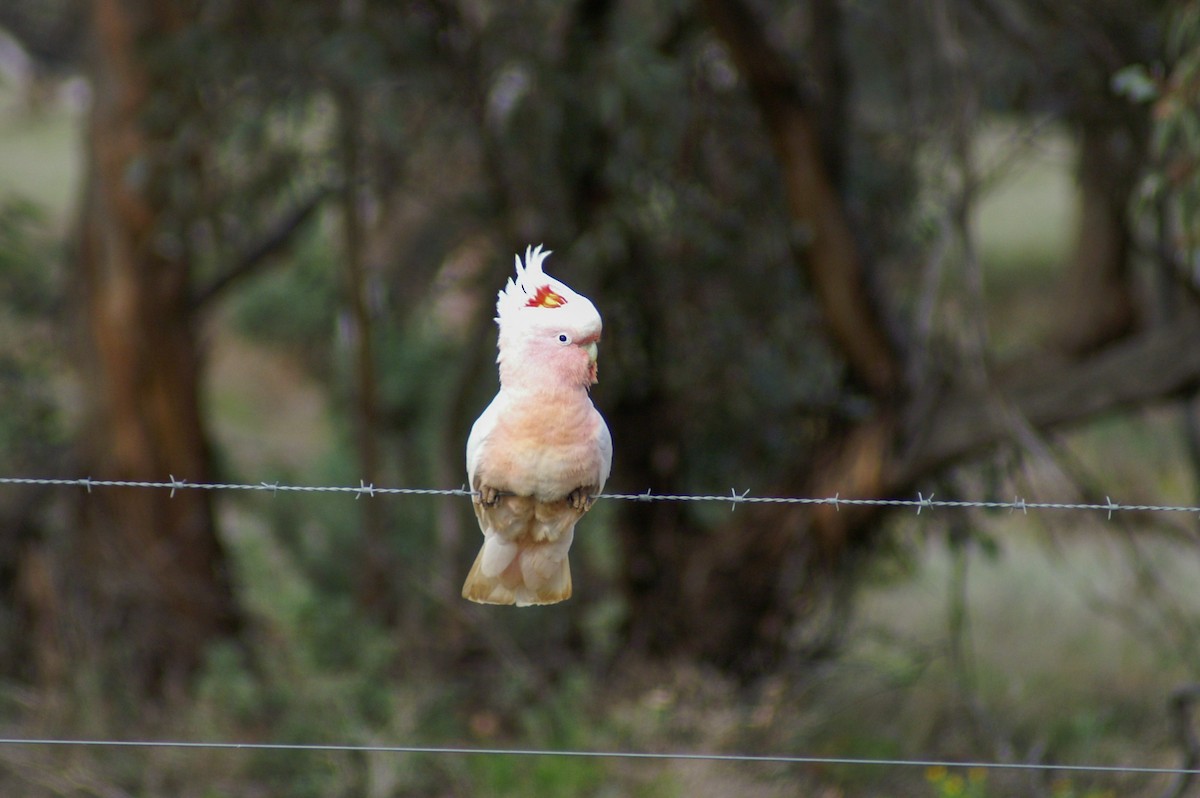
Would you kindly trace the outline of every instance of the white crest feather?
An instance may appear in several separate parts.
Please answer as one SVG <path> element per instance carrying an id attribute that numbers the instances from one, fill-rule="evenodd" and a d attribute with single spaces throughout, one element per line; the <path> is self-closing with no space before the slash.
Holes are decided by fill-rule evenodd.
<path id="1" fill-rule="evenodd" d="M 553 251 L 543 249 L 543 245 L 539 244 L 536 248 L 528 245 L 523 264 L 519 254 L 514 256 L 516 277 L 510 277 L 503 290 L 499 292 L 497 302 L 497 316 L 496 320 L 499 324 L 506 317 L 525 305 L 535 294 L 539 286 L 554 281 L 543 272 L 542 263 Z"/>

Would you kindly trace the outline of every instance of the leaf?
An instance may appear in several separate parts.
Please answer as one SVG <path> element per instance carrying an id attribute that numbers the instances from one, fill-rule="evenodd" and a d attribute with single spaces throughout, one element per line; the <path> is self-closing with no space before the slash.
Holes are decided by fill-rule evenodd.
<path id="1" fill-rule="evenodd" d="M 1147 103 L 1157 98 L 1159 94 L 1159 86 L 1144 64 L 1133 64 L 1122 69 L 1115 73 L 1111 82 L 1112 90 L 1117 94 L 1126 97 L 1136 103 Z"/>

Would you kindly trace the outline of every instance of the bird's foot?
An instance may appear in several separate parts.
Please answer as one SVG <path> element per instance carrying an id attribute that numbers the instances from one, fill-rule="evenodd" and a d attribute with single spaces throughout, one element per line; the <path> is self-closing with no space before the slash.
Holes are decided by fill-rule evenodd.
<path id="1" fill-rule="evenodd" d="M 567 501 L 572 508 L 576 510 L 587 511 L 594 501 L 594 497 L 589 491 L 581 487 L 570 492 L 567 497 Z"/>
<path id="2" fill-rule="evenodd" d="M 478 496 L 477 500 L 482 506 L 492 507 L 496 506 L 502 494 L 502 492 L 492 487 L 484 485 L 480 485 L 478 489 Z"/>

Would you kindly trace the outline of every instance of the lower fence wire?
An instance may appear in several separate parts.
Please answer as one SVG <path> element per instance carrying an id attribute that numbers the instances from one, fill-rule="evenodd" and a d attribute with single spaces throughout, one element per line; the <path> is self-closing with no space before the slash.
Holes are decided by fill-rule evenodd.
<path id="1" fill-rule="evenodd" d="M 936 767 L 993 770 L 1193 776 L 1200 775 L 1200 768 L 1179 768 L 1123 765 L 1019 763 L 925 759 L 900 759 L 687 752 L 656 752 L 487 748 L 395 745 L 308 744 L 143 740 L 117 740 L 0 738 L 0 746 L 33 746 L 190 749 L 378 753 L 466 756 L 545 757 L 644 760 L 704 761 L 804 765 L 822 765 L 931 768 Z"/>

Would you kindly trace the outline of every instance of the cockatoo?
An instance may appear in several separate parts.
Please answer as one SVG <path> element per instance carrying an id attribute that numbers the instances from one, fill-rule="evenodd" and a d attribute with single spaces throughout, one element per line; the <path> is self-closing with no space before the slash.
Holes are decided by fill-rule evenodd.
<path id="1" fill-rule="evenodd" d="M 473 506 L 485 540 L 466 579 L 461 595 L 474 602 L 523 606 L 555 603 L 569 598 L 573 587 L 567 558 L 576 525 L 605 485 L 611 468 L 612 444 L 609 429 L 589 397 L 590 386 L 597 382 L 597 347 L 602 331 L 601 317 L 590 300 L 543 272 L 543 262 L 550 253 L 540 246 L 527 248 L 524 263 L 516 256 L 516 274 L 498 294 L 497 309 L 500 391 L 472 426 L 466 449 L 468 481 L 474 493 Z"/>

